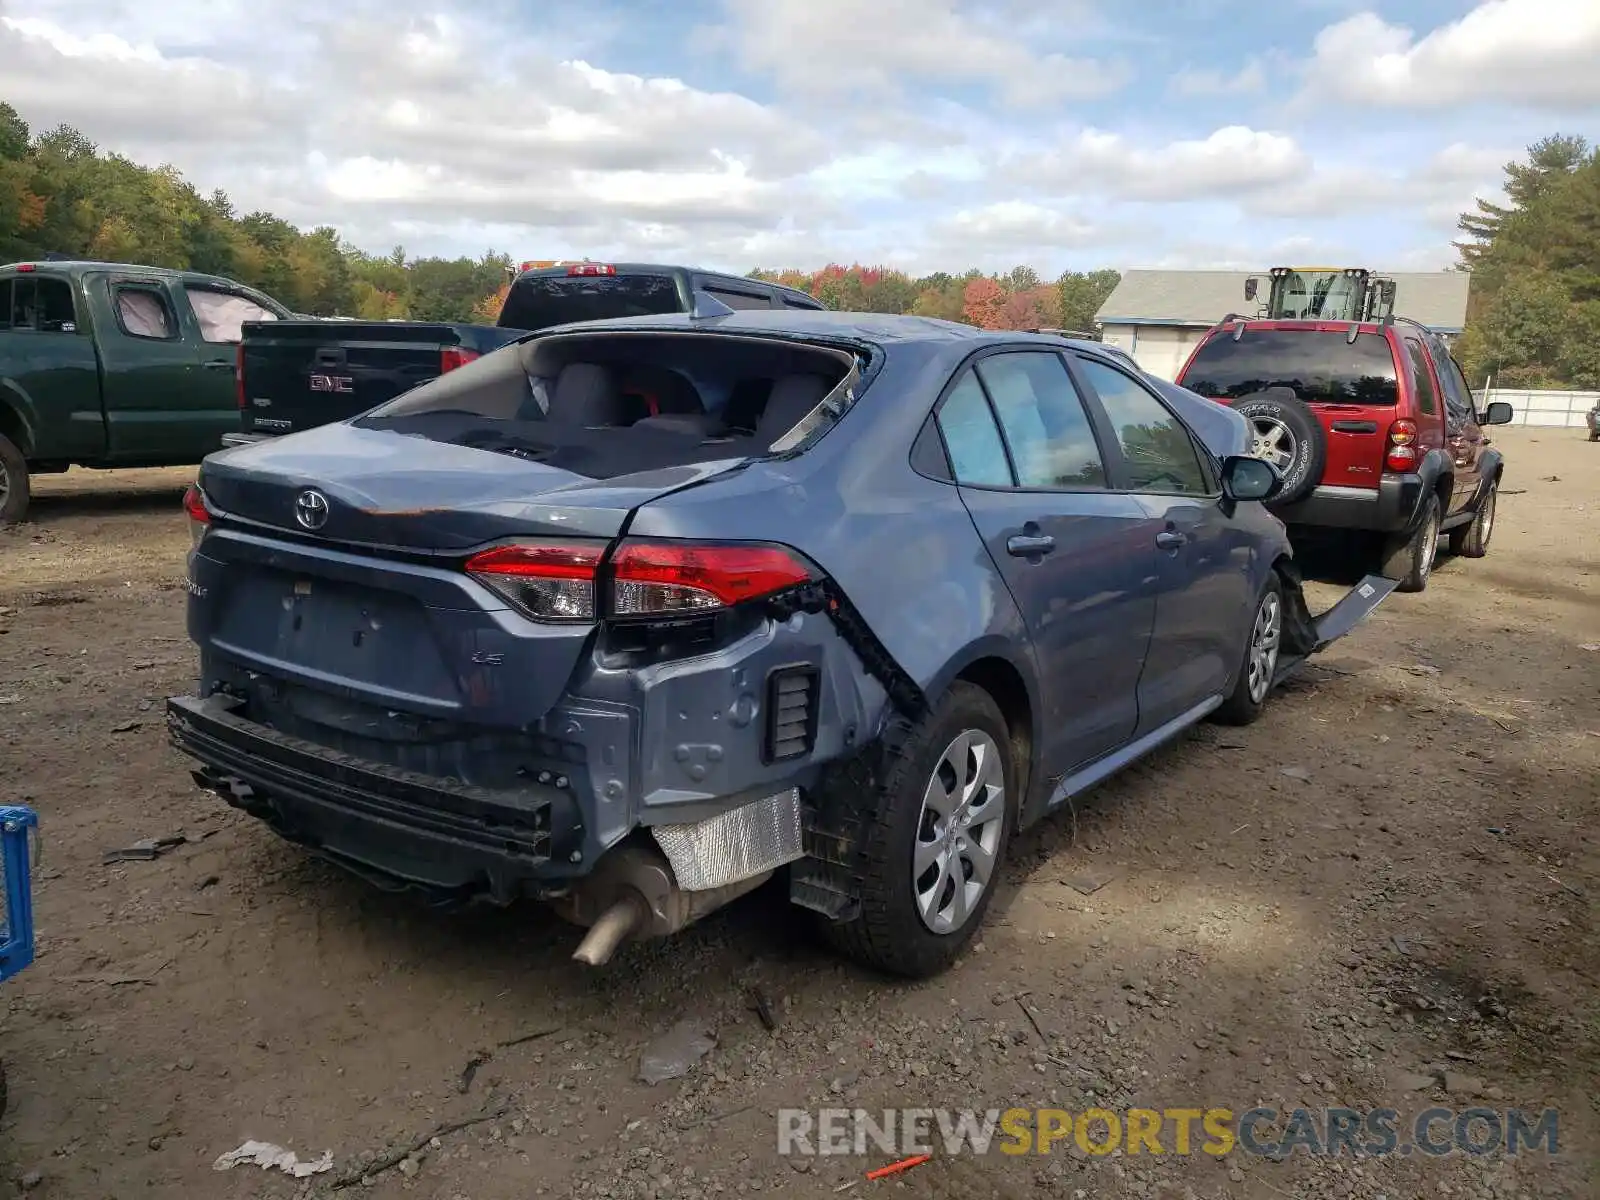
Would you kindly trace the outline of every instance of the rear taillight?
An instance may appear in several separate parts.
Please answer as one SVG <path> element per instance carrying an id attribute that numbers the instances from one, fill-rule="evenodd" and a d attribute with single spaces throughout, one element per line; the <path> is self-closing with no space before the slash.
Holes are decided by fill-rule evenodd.
<path id="1" fill-rule="evenodd" d="M 726 607 L 810 582 L 814 577 L 809 567 L 788 551 L 777 547 L 742 545 L 703 545 L 663 542 L 625 542 L 612 559 L 612 615 L 639 616 L 690 614 Z"/>
<path id="2" fill-rule="evenodd" d="M 458 347 L 445 347 L 441 349 L 440 363 L 440 374 L 446 373 L 463 366 L 480 357 L 479 353 L 470 349 Z"/>
<path id="3" fill-rule="evenodd" d="M 236 400 L 239 411 L 244 412 L 247 407 L 245 380 L 245 349 L 241 341 L 237 346 L 236 353 L 235 375 L 236 379 Z"/>
<path id="4" fill-rule="evenodd" d="M 544 621 L 593 621 L 596 617 L 596 574 L 606 548 L 603 542 L 551 541 L 502 546 L 476 554 L 464 565 L 467 572 L 532 618 Z"/>
<path id="5" fill-rule="evenodd" d="M 1397 473 L 1409 473 L 1416 469 L 1420 458 L 1417 442 L 1418 427 L 1414 421 L 1407 419 L 1393 421 L 1389 430 L 1385 461 L 1386 470 Z"/>
<path id="6" fill-rule="evenodd" d="M 551 540 L 502 546 L 476 554 L 465 565 L 466 571 L 532 619 L 544 621 L 593 621 L 601 617 L 641 618 L 704 614 L 790 589 L 817 579 L 811 568 L 793 553 L 776 546 L 633 541 L 623 543 L 602 572 L 606 545 L 596 542 Z"/>
<path id="7" fill-rule="evenodd" d="M 210 522 L 211 518 L 203 492 L 196 486 L 192 485 L 186 489 L 183 499 L 183 507 L 189 522 L 192 545 L 198 545 Z"/>

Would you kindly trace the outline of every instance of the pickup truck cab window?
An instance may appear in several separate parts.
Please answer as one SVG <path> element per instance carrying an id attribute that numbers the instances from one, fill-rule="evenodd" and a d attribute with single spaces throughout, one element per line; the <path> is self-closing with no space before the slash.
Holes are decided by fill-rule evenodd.
<path id="1" fill-rule="evenodd" d="M 203 340 L 209 343 L 239 343 L 242 339 L 242 324 L 247 321 L 272 321 L 278 319 L 278 315 L 245 296 L 216 289 L 195 285 L 186 285 L 185 292 L 196 317 Z"/>
<path id="2" fill-rule="evenodd" d="M 750 309 L 770 309 L 772 305 L 770 296 L 715 287 L 707 287 L 705 292 L 733 310 Z"/>
<path id="3" fill-rule="evenodd" d="M 178 326 L 166 294 L 153 287 L 141 285 L 118 284 L 113 289 L 117 318 L 123 332 L 131 337 L 155 340 L 172 340 L 178 337 Z"/>
<path id="4" fill-rule="evenodd" d="M 0 328 L 47 333 L 76 333 L 77 321 L 71 286 L 62 279 L 20 277 L 0 282 Z"/>

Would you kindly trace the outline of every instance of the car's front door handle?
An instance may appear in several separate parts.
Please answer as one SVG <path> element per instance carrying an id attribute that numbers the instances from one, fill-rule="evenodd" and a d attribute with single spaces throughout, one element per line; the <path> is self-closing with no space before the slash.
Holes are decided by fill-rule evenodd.
<path id="1" fill-rule="evenodd" d="M 1007 540 L 1006 547 L 1011 556 L 1024 557 L 1046 554 L 1054 550 L 1056 541 L 1051 535 L 1014 535 Z"/>
<path id="2" fill-rule="evenodd" d="M 1158 534 L 1155 539 L 1157 547 L 1164 550 L 1178 550 L 1187 543 L 1187 536 L 1180 532 L 1172 530 L 1165 530 Z"/>
<path id="3" fill-rule="evenodd" d="M 204 363 L 205 369 L 234 371 L 236 368 L 236 363 L 232 360 L 211 360 Z"/>

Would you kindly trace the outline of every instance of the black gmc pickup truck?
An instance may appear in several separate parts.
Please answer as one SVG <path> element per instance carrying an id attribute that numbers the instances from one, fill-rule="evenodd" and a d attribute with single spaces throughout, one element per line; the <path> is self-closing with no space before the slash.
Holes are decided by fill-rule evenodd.
<path id="1" fill-rule="evenodd" d="M 768 308 L 820 309 L 825 306 L 804 292 L 754 280 L 681 266 L 649 264 L 603 264 L 586 262 L 524 270 L 513 280 L 496 326 L 396 321 L 292 320 L 245 322 L 236 367 L 240 430 L 222 435 L 223 446 L 239 445 L 350 418 L 533 331 L 573 322 L 692 311 L 695 293 L 702 292 L 731 309 Z"/>

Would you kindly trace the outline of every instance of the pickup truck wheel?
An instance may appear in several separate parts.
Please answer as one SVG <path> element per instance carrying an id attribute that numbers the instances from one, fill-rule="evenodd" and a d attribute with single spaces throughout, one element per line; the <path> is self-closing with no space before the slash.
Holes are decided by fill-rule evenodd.
<path id="1" fill-rule="evenodd" d="M 1470 523 L 1452 530 L 1449 536 L 1449 550 L 1452 555 L 1473 558 L 1480 558 L 1486 555 L 1494 526 L 1497 495 L 1497 484 L 1491 480 Z"/>
<path id="2" fill-rule="evenodd" d="M 891 762 L 876 798 L 875 816 L 864 832 L 861 911 L 853 921 L 822 921 L 823 936 L 841 953 L 869 967 L 909 978 L 929 978 L 950 966 L 980 926 L 995 889 L 1012 828 L 1016 773 L 1007 725 L 995 701 L 979 687 L 958 681 L 930 714 L 890 751 Z"/>
<path id="3" fill-rule="evenodd" d="M 0 435 L 0 526 L 20 522 L 26 514 L 30 500 L 30 485 L 27 464 L 20 450 L 6 437 Z"/>
<path id="4" fill-rule="evenodd" d="M 1272 498 L 1269 507 L 1281 507 L 1305 498 L 1320 482 L 1326 463 L 1326 438 L 1314 413 L 1286 389 L 1273 389 L 1244 397 L 1232 404 L 1232 409 L 1249 422 L 1252 435 L 1249 453 L 1273 464 L 1283 477 L 1283 485 L 1278 495 Z"/>
<path id="5" fill-rule="evenodd" d="M 1430 495 L 1425 503 L 1424 511 L 1416 529 L 1408 538 L 1391 542 L 1386 548 L 1382 572 L 1385 577 L 1399 581 L 1396 590 L 1400 592 L 1421 592 L 1426 588 L 1437 553 L 1441 519 L 1440 503 L 1436 495 Z"/>
<path id="6" fill-rule="evenodd" d="M 1282 639 L 1284 611 L 1281 582 L 1273 571 L 1258 601 L 1243 655 L 1243 660 L 1233 692 L 1214 713 L 1212 718 L 1216 723 L 1239 726 L 1253 723 L 1264 709 L 1277 668 Z"/>

